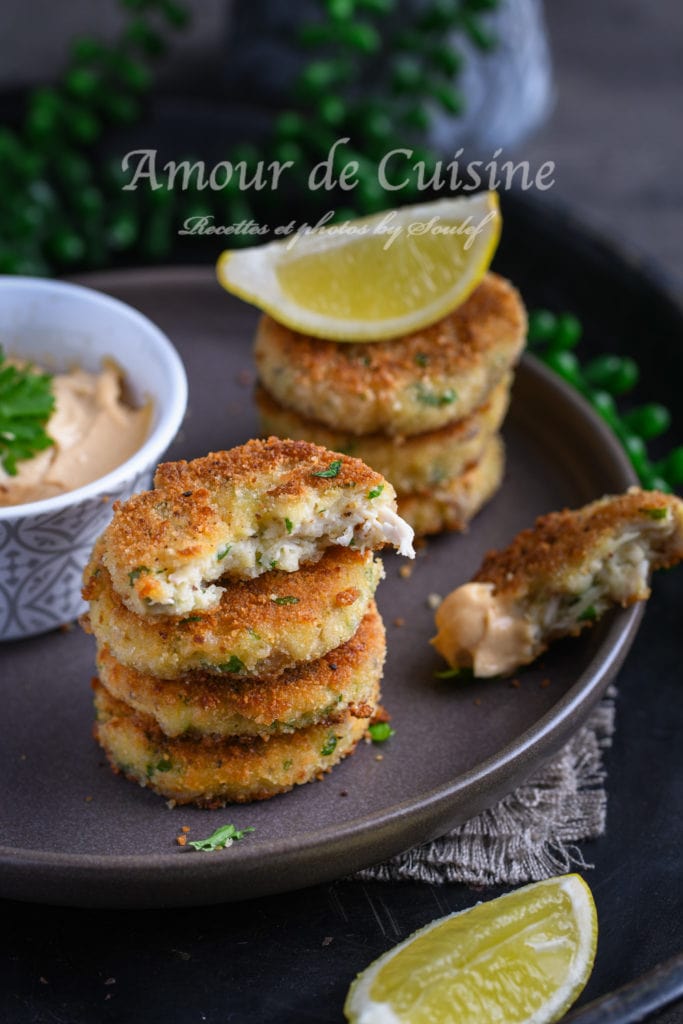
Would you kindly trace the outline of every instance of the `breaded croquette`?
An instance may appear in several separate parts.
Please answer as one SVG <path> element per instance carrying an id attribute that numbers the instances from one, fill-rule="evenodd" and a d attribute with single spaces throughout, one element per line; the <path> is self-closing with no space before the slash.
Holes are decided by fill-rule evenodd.
<path id="1" fill-rule="evenodd" d="M 214 453 L 191 462 L 162 463 L 155 475 L 155 488 L 114 505 L 114 518 L 103 534 L 102 558 L 113 586 L 125 605 L 142 617 L 180 615 L 217 608 L 225 587 L 216 583 L 222 576 L 234 580 L 255 578 L 275 568 L 287 573 L 317 561 L 330 546 L 352 547 L 361 552 L 392 544 L 403 554 L 413 558 L 412 529 L 397 516 L 394 488 L 380 475 L 360 461 L 306 442 L 271 438 L 265 441 L 253 440 L 229 451 Z"/>
<path id="2" fill-rule="evenodd" d="M 502 440 L 496 435 L 489 440 L 478 462 L 466 469 L 460 476 L 414 494 L 399 495 L 398 505 L 401 516 L 410 524 L 419 536 L 434 534 L 447 530 L 454 531 L 464 531 L 477 513 L 493 496 L 500 486 L 505 471 L 505 452 Z"/>
<path id="3" fill-rule="evenodd" d="M 349 712 L 339 721 L 315 724 L 288 734 L 265 737 L 218 739 L 210 737 L 168 739 L 153 720 L 135 711 L 125 703 L 114 699 L 96 679 L 93 684 L 97 717 L 94 736 L 103 748 L 114 770 L 178 804 L 193 803 L 210 808 L 268 798 L 320 777 L 352 751 L 367 729 L 371 717 L 357 718 Z M 379 695 L 376 684 L 371 698 L 373 707 Z"/>
<path id="4" fill-rule="evenodd" d="M 218 607 L 185 616 L 138 616 L 125 605 L 114 588 L 102 558 L 104 539 L 98 539 L 85 573 L 84 597 L 91 605 L 82 625 L 124 665 L 166 679 L 176 678 L 196 669 L 228 677 L 243 675 L 255 677 L 281 672 L 299 662 L 315 660 L 351 638 L 367 612 L 384 570 L 380 560 L 374 560 L 371 552 L 338 547 L 328 548 L 319 561 L 302 567 L 295 574 L 275 570 L 251 580 L 235 581 L 222 591 Z"/>
<path id="5" fill-rule="evenodd" d="M 653 570 L 674 565 L 683 559 L 683 501 L 676 496 L 632 487 L 625 494 L 603 498 L 577 510 L 565 510 L 540 517 L 533 528 L 521 532 L 504 551 L 490 551 L 472 582 L 459 587 L 446 597 L 436 612 L 437 636 L 431 641 L 453 668 L 472 668 L 475 675 L 484 677 L 509 673 L 534 660 L 555 638 L 577 634 L 597 621 L 614 604 L 624 607 L 650 596 L 649 577 Z"/>
<path id="6" fill-rule="evenodd" d="M 500 427 L 508 407 L 512 374 L 506 374 L 502 381 L 496 385 L 482 406 L 467 417 L 435 430 L 407 437 L 388 436 L 378 433 L 359 437 L 341 430 L 334 431 L 322 424 L 281 406 L 261 386 L 256 389 L 256 401 L 264 434 L 303 439 L 360 458 L 392 483 L 400 500 L 402 495 L 439 486 L 459 476 L 480 459 L 487 444 Z"/>
<path id="7" fill-rule="evenodd" d="M 468 417 L 485 402 L 488 395 L 519 359 L 526 337 L 526 314 L 520 296 L 509 282 L 490 272 L 463 304 L 438 322 L 409 335 L 375 343 L 342 343 L 310 337 L 283 326 L 265 314 L 260 321 L 255 342 L 255 354 L 260 380 L 272 397 L 282 406 L 338 431 L 360 435 L 380 432 L 390 435 L 408 436 L 442 428 L 454 420 Z"/>
<path id="8" fill-rule="evenodd" d="M 323 721 L 336 722 L 350 715 L 367 718 L 373 711 L 371 704 L 381 677 L 385 653 L 384 626 L 373 601 L 366 615 L 352 638 L 318 660 L 301 664 L 274 678 L 217 677 L 203 672 L 190 673 L 176 680 L 163 680 L 121 665 L 106 647 L 99 649 L 97 662 L 100 681 L 112 697 L 125 702 L 134 710 L 151 718 L 166 736 L 173 738 L 180 735 L 253 736 L 288 733 Z"/>

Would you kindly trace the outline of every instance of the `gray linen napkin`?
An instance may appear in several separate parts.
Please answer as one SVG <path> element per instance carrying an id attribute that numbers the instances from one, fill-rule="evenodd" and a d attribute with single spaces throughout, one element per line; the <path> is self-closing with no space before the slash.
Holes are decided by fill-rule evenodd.
<path id="1" fill-rule="evenodd" d="M 605 832 L 607 794 L 603 785 L 606 777 L 602 753 L 610 744 L 614 729 L 614 688 L 610 688 L 589 719 L 552 761 L 544 765 L 522 786 L 488 810 L 434 841 L 414 848 L 387 861 L 357 873 L 354 878 L 369 881 L 417 880 L 432 883 L 459 882 L 477 885 L 516 884 L 537 880 L 579 868 L 590 867 L 576 843 L 597 837 Z"/>

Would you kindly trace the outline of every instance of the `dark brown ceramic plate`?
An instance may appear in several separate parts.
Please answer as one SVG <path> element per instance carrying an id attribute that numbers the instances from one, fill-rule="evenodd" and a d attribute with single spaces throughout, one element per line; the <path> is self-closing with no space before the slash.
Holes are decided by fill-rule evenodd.
<path id="1" fill-rule="evenodd" d="M 508 467 L 504 488 L 464 536 L 445 536 L 428 543 L 408 580 L 399 576 L 399 559 L 389 555 L 378 601 L 387 626 L 389 652 L 383 690 L 396 733 L 384 746 L 363 745 L 324 780 L 264 803 L 215 811 L 168 809 L 162 799 L 112 774 L 91 737 L 92 710 L 89 683 L 93 670 L 93 642 L 77 628 L 7 645 L 0 649 L 3 713 L 0 717 L 0 775 L 2 782 L 0 897 L 83 906 L 145 906 L 206 904 L 283 891 L 336 878 L 431 838 L 493 804 L 561 746 L 585 718 L 617 670 L 636 632 L 642 609 L 615 612 L 586 636 L 560 643 L 537 665 L 521 673 L 519 689 L 502 680 L 463 685 L 434 679 L 441 662 L 426 642 L 434 630 L 428 595 L 444 594 L 471 575 L 487 548 L 502 545 L 539 514 L 561 506 L 576 505 L 635 482 L 617 443 L 581 399 L 531 358 L 526 358 L 519 370 L 506 431 Z M 224 294 L 207 270 L 167 269 L 94 275 L 83 280 L 140 308 L 171 336 L 186 363 L 190 384 L 189 415 L 169 457 L 192 457 L 243 442 L 256 433 L 251 345 L 256 312 Z M 224 853 L 202 854 L 178 847 L 174 840 L 184 824 L 200 839 L 227 821 L 256 832 Z"/>

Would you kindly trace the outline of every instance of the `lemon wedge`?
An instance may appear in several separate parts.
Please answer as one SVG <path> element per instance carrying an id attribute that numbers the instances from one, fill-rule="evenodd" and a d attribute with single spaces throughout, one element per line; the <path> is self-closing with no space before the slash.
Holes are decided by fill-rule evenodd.
<path id="1" fill-rule="evenodd" d="M 535 883 L 493 900 L 433 922 L 375 961 L 352 984 L 343 1011 L 352 1024 L 543 1024 L 560 1019 L 584 987 L 592 970 L 597 940 L 597 916 L 590 889 L 578 875 L 566 875 Z"/>
<path id="2" fill-rule="evenodd" d="M 292 236 L 276 242 L 221 254 L 217 264 L 218 281 L 230 292 L 265 310 L 276 320 L 302 333 L 342 341 L 371 341 L 409 333 L 436 321 L 464 302 L 488 270 L 500 236 L 501 222 L 497 194 L 486 192 L 463 198 L 448 199 L 402 208 Z"/>

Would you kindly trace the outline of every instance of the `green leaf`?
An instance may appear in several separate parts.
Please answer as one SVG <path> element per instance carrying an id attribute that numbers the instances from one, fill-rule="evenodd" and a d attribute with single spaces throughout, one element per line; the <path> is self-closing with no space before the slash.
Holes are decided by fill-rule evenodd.
<path id="1" fill-rule="evenodd" d="M 434 407 L 441 407 L 453 403 L 457 397 L 456 392 L 450 387 L 440 394 L 426 389 L 419 386 L 417 394 L 418 401 L 424 405 Z"/>
<path id="2" fill-rule="evenodd" d="M 190 841 L 187 845 L 198 851 L 207 852 L 228 848 L 235 841 L 242 840 L 247 834 L 256 831 L 251 827 L 240 830 L 236 829 L 234 825 L 229 824 L 220 827 L 214 831 L 212 835 L 205 839 L 201 840 Z"/>
<path id="3" fill-rule="evenodd" d="M 583 622 L 581 621 L 593 622 L 597 620 L 598 616 L 597 610 L 594 605 L 589 605 L 578 618 L 578 621 Z"/>
<path id="4" fill-rule="evenodd" d="M 369 733 L 373 742 L 379 743 L 384 742 L 392 736 L 395 735 L 395 731 L 388 722 L 378 722 L 370 724 L 369 728 Z"/>
<path id="5" fill-rule="evenodd" d="M 462 667 L 454 668 L 450 668 L 434 672 L 434 677 L 440 679 L 450 679 L 454 678 L 463 679 L 471 679 L 475 678 L 473 669 L 470 667 Z"/>
<path id="6" fill-rule="evenodd" d="M 291 520 L 288 518 L 286 516 L 284 520 L 287 533 L 287 534 L 291 534 L 293 529 L 293 524 Z"/>
<path id="7" fill-rule="evenodd" d="M 334 734 L 330 734 L 327 738 L 321 750 L 321 756 L 327 756 L 331 755 L 334 751 L 337 745 L 337 738 Z"/>
<path id="8" fill-rule="evenodd" d="M 640 509 L 641 512 L 654 520 L 660 520 L 666 518 L 669 510 L 665 507 L 645 507 Z"/>
<path id="9" fill-rule="evenodd" d="M 232 544 L 228 544 L 225 548 L 218 552 L 217 556 L 217 560 L 220 561 L 224 559 L 228 554 L 232 548 Z"/>
<path id="10" fill-rule="evenodd" d="M 340 471 L 342 463 L 342 460 L 334 460 L 326 470 L 312 473 L 313 476 L 326 479 L 337 477 Z"/>
<path id="11" fill-rule="evenodd" d="M 277 597 L 274 596 L 270 599 L 277 605 L 289 605 L 298 604 L 300 599 L 297 597 L 289 595 Z"/>
<path id="12" fill-rule="evenodd" d="M 55 406 L 51 375 L 36 372 L 31 364 L 24 367 L 17 367 L 6 362 L 5 352 L 0 346 L 0 461 L 8 475 L 15 476 L 18 471 L 17 463 L 30 458 L 54 443 L 44 429 Z"/>
<path id="13" fill-rule="evenodd" d="M 237 673 L 241 672 L 245 668 L 244 664 L 240 658 L 233 654 L 226 663 L 219 664 L 217 667 L 220 672 Z"/>
<path id="14" fill-rule="evenodd" d="M 368 499 L 372 499 L 377 498 L 381 494 L 384 489 L 384 484 L 381 484 L 376 487 L 372 489 L 368 492 Z"/>
<path id="15" fill-rule="evenodd" d="M 151 569 L 143 565 L 137 567 L 128 573 L 129 583 L 132 588 L 137 579 L 142 575 L 151 573 Z"/>

